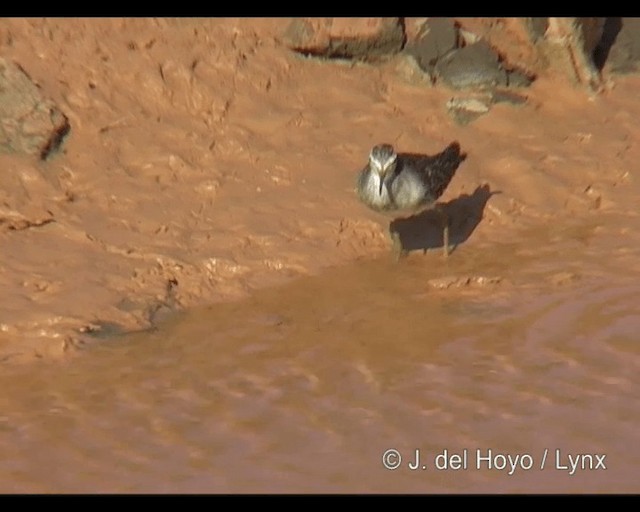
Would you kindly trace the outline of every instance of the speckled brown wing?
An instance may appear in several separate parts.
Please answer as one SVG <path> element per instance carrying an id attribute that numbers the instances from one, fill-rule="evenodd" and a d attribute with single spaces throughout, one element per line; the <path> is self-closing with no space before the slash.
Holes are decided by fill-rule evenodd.
<path id="1" fill-rule="evenodd" d="M 442 195 L 454 176 L 456 171 L 460 164 L 467 156 L 460 151 L 460 146 L 458 142 L 453 142 L 447 148 L 437 155 L 431 156 L 408 154 L 401 155 L 414 160 L 414 165 L 419 172 L 434 201 Z"/>

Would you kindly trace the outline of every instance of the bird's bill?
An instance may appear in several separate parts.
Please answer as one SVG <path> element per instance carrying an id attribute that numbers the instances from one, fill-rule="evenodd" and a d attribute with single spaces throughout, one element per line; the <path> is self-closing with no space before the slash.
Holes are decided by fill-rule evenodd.
<path id="1" fill-rule="evenodd" d="M 386 187 L 389 192 L 390 183 L 392 179 L 393 173 L 388 166 L 382 168 L 379 174 L 380 181 L 379 186 L 379 194 L 381 195 L 384 187 Z"/>
<path id="2" fill-rule="evenodd" d="M 391 184 L 393 180 L 394 176 L 393 172 L 387 168 L 382 174 L 381 172 L 380 179 L 379 194 L 382 194 L 383 187 L 386 187 L 389 195 L 391 195 Z"/>

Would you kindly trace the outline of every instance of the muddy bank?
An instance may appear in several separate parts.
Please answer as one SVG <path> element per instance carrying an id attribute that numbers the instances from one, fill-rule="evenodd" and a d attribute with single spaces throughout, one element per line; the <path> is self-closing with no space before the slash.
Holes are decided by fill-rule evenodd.
<path id="1" fill-rule="evenodd" d="M 0 52 L 4 59 L 17 61 L 69 119 L 72 131 L 59 155 L 44 161 L 18 155 L 1 154 L 0 193 L 0 355 L 7 362 L 61 354 L 96 334 L 144 329 L 170 311 L 248 296 L 255 289 L 359 259 L 375 258 L 388 252 L 387 221 L 368 211 L 356 201 L 352 184 L 372 145 L 387 140 L 403 151 L 436 154 L 456 139 L 468 156 L 442 199 L 454 213 L 453 235 L 460 243 L 453 258 L 495 241 L 519 240 L 530 229 L 551 223 L 560 227 L 568 217 L 590 219 L 598 228 L 624 237 L 638 219 L 631 199 L 638 194 L 633 175 L 638 156 L 637 75 L 615 77 L 613 88 L 596 96 L 553 73 L 538 78 L 527 90 L 527 103 L 518 107 L 500 102 L 470 125 L 458 126 L 445 109 L 452 92 L 443 87 L 425 87 L 404 55 L 373 64 L 324 62 L 295 55 L 282 40 L 290 20 L 213 19 L 43 20 L 8 19 L 0 24 Z M 501 38 L 509 61 L 517 62 L 521 35 L 515 24 L 505 23 L 499 32 L 487 32 L 488 41 Z M 484 21 L 471 20 L 462 25 L 479 33 Z M 606 213 L 625 218 L 625 223 L 608 224 Z M 545 237 L 531 240 L 532 249 L 550 244 Z"/>

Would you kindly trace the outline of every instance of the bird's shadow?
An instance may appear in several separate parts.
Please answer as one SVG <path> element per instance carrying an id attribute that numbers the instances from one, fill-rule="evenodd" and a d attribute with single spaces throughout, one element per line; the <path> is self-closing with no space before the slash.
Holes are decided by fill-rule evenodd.
<path id="1" fill-rule="evenodd" d="M 469 238 L 482 219 L 485 206 L 492 195 L 500 193 L 499 191 L 491 191 L 488 183 L 477 187 L 472 194 L 465 194 L 445 203 L 438 203 L 438 208 L 447 216 L 449 223 L 449 241 L 452 251 Z M 443 246 L 443 217 L 432 208 L 410 217 L 395 219 L 390 224 L 390 230 L 398 233 L 404 251 L 409 252 L 417 250 L 425 251 Z"/>

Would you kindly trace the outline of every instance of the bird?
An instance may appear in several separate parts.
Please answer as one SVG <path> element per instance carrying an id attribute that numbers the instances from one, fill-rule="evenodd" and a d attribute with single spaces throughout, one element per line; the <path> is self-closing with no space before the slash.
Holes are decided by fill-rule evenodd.
<path id="1" fill-rule="evenodd" d="M 437 201 L 451 181 L 460 163 L 465 159 L 466 155 L 460 153 L 460 145 L 454 141 L 442 152 L 434 156 L 411 153 L 397 153 L 391 144 L 385 143 L 375 145 L 370 151 L 368 163 L 357 175 L 356 190 L 360 201 L 372 210 L 396 216 L 407 215 L 412 216 L 428 209 L 434 209 L 440 215 L 443 226 L 443 245 L 445 258 L 449 255 L 449 219 L 445 212 L 438 206 Z M 393 222 L 389 230 L 393 245 L 393 252 L 397 260 L 404 252 L 399 233 L 393 229 Z"/>

